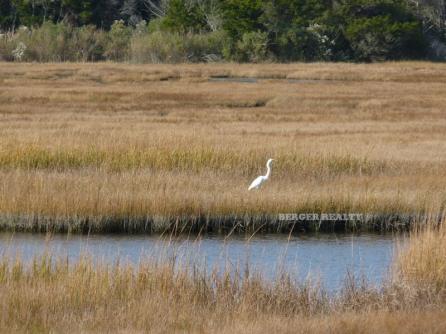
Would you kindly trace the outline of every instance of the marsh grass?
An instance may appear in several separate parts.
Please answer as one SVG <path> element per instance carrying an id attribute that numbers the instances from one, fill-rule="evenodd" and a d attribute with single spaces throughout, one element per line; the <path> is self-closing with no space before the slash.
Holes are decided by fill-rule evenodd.
<path id="1" fill-rule="evenodd" d="M 64 148 L 51 149 L 28 145 L 23 147 L 5 147 L 0 152 L 0 168 L 6 170 L 23 169 L 27 170 L 44 169 L 59 171 L 88 168 L 102 169 L 113 172 L 142 169 L 164 170 L 169 171 L 175 170 L 196 173 L 207 170 L 218 172 L 232 172 L 239 175 L 248 176 L 257 171 L 259 166 L 263 166 L 265 153 L 260 151 L 233 152 L 224 150 L 216 150 L 211 147 L 193 148 L 182 147 L 169 149 L 129 147 L 121 150 L 105 149 L 99 149 L 95 146 L 68 149 Z M 347 155 L 326 154 L 328 155 L 305 154 L 294 152 L 278 152 L 274 155 L 278 161 L 278 175 L 282 176 L 287 174 L 309 176 L 333 176 L 358 174 L 365 175 L 379 174 L 393 170 L 402 170 L 404 166 L 393 166 L 385 161 L 371 161 L 366 158 L 359 158 Z"/>
<path id="2" fill-rule="evenodd" d="M 255 230 L 269 219 L 270 231 L 288 231 L 290 226 L 274 228 L 277 213 L 365 213 L 376 217 L 374 224 L 366 223 L 362 226 L 389 228 L 399 217 L 410 216 L 412 220 L 429 212 L 441 213 L 446 202 L 445 139 L 446 124 L 444 116 L 446 70 L 442 64 L 415 62 L 361 65 L 357 64 L 280 64 L 257 65 L 222 64 L 141 66 L 124 64 L 0 64 L 0 210 L 3 228 L 45 231 L 45 225 L 56 231 L 162 231 L 170 228 L 224 230 L 240 223 L 240 231 Z M 271 180 L 259 192 L 247 192 L 248 185 L 257 176 L 265 173 L 265 161 L 271 157 L 276 159 Z M 256 83 L 208 81 L 212 77 L 257 77 Z M 302 81 L 290 83 L 287 77 Z"/>
<path id="3" fill-rule="evenodd" d="M 408 284 L 419 286 L 426 286 L 433 287 L 440 293 L 444 293 L 446 286 L 446 227 L 443 223 L 432 220 L 429 220 L 419 225 L 412 231 L 409 242 L 400 252 L 401 254 L 398 259 L 397 265 L 401 275 Z"/>

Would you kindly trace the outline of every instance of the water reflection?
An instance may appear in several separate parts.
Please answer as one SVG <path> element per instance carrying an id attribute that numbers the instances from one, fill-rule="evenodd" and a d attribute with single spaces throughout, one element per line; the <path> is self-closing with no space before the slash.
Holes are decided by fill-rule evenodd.
<path id="1" fill-rule="evenodd" d="M 154 236 L 104 235 L 53 235 L 49 237 L 39 234 L 15 234 L 1 233 L 0 238 L 0 254 L 19 255 L 25 261 L 47 252 L 60 256 L 68 257 L 70 262 L 76 261 L 81 254 L 88 254 L 95 261 L 113 263 L 117 261 L 136 264 L 145 259 L 171 258 L 174 254 L 179 264 L 195 263 L 209 270 L 217 268 L 239 269 L 243 270 L 248 262 L 251 269 L 259 272 L 271 280 L 279 273 L 284 271 L 302 280 L 312 277 L 321 281 L 328 290 L 335 291 L 341 287 L 348 270 L 357 277 L 363 276 L 373 284 L 379 285 L 387 275 L 395 246 L 396 238 L 390 234 L 383 235 L 371 234 L 350 235 L 346 234 L 327 234 L 294 236 L 290 238 L 280 235 L 265 235 L 257 236 L 249 240 L 241 236 L 232 236 L 226 239 L 221 236 L 184 237 L 174 238 Z"/>

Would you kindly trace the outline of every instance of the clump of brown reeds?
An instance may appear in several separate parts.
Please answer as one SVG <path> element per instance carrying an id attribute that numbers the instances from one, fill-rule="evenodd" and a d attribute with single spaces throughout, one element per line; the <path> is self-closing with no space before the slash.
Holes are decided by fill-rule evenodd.
<path id="1" fill-rule="evenodd" d="M 402 244 L 400 254 L 397 260 L 397 267 L 400 277 L 407 283 L 411 285 L 432 287 L 440 294 L 446 294 L 446 227 L 444 218 L 441 222 L 434 220 L 427 220 L 423 223 L 416 225 L 410 235 L 408 242 Z"/>
<path id="2" fill-rule="evenodd" d="M 307 284 L 298 285 L 288 278 L 283 277 L 274 282 L 266 281 L 256 274 L 250 275 L 243 271 L 206 272 L 196 266 L 179 268 L 174 261 L 168 259 L 164 262 L 145 262 L 136 267 L 119 263 L 112 265 L 94 263 L 87 258 L 81 258 L 78 263 L 70 264 L 65 260 L 44 256 L 36 259 L 29 265 L 20 260 L 4 257 L 0 263 L 0 303 L 4 312 L 0 315 L 0 328 L 15 328 L 25 330 L 105 330 L 116 329 L 139 330 L 157 329 L 174 330 L 188 329 L 196 331 L 209 326 L 223 325 L 242 315 L 247 319 L 254 319 L 266 315 L 289 316 L 295 314 L 314 314 L 322 312 L 326 306 L 326 297 L 322 291 Z"/>

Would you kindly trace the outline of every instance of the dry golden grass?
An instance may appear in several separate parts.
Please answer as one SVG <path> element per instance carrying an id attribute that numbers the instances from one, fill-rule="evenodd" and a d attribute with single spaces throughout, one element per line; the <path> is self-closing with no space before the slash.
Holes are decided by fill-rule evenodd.
<path id="1" fill-rule="evenodd" d="M 339 64 L 242 65 L 234 64 L 194 65 L 56 64 L 22 64 L 0 63 L 0 225 L 7 226 L 12 216 L 27 217 L 20 221 L 28 226 L 50 220 L 97 221 L 99 231 L 104 221 L 114 221 L 113 225 L 118 229 L 123 220 L 150 221 L 154 224 L 187 220 L 193 217 L 252 217 L 283 212 L 363 212 L 380 214 L 442 212 L 445 202 L 446 162 L 446 65 L 421 62 L 367 64 Z M 271 180 L 262 191 L 247 193 L 247 187 L 252 179 L 264 171 L 264 164 L 269 156 L 276 159 Z M 259 77 L 256 83 L 209 81 L 210 77 Z"/>
<path id="2" fill-rule="evenodd" d="M 427 224 L 418 227 L 412 234 L 410 242 L 408 246 L 404 248 L 399 257 L 397 263 L 401 276 L 409 283 L 419 286 L 427 285 L 428 286 L 433 286 L 440 290 L 446 288 L 446 228 L 443 224 L 439 225 L 435 224 Z"/>
<path id="3" fill-rule="evenodd" d="M 396 259 L 394 276 L 381 289 L 359 284 L 347 277 L 345 287 L 338 295 L 327 295 L 319 285 L 308 282 L 298 283 L 285 275 L 274 281 L 267 281 L 258 273 L 247 274 L 246 269 L 232 275 L 217 270 L 206 273 L 198 267 L 186 265 L 174 268 L 174 257 L 142 262 L 135 266 L 120 264 L 113 265 L 95 264 L 85 257 L 72 264 L 62 258 L 44 256 L 29 263 L 4 255 L 0 260 L 0 332 L 119 332 L 130 333 L 142 332 L 159 333 L 383 333 L 443 333 L 446 329 L 446 285 L 444 274 L 446 259 L 444 255 L 445 227 L 437 234 L 432 233 L 434 225 L 411 233 Z"/>

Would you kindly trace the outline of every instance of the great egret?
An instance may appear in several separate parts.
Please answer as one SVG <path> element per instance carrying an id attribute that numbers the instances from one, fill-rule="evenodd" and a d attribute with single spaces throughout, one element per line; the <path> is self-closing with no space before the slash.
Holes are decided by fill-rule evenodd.
<path id="1" fill-rule="evenodd" d="M 267 173 L 264 175 L 258 176 L 251 184 L 248 189 L 248 190 L 257 189 L 266 181 L 269 179 L 271 172 L 271 165 L 274 159 L 269 159 L 267 162 L 266 166 L 267 168 Z"/>

